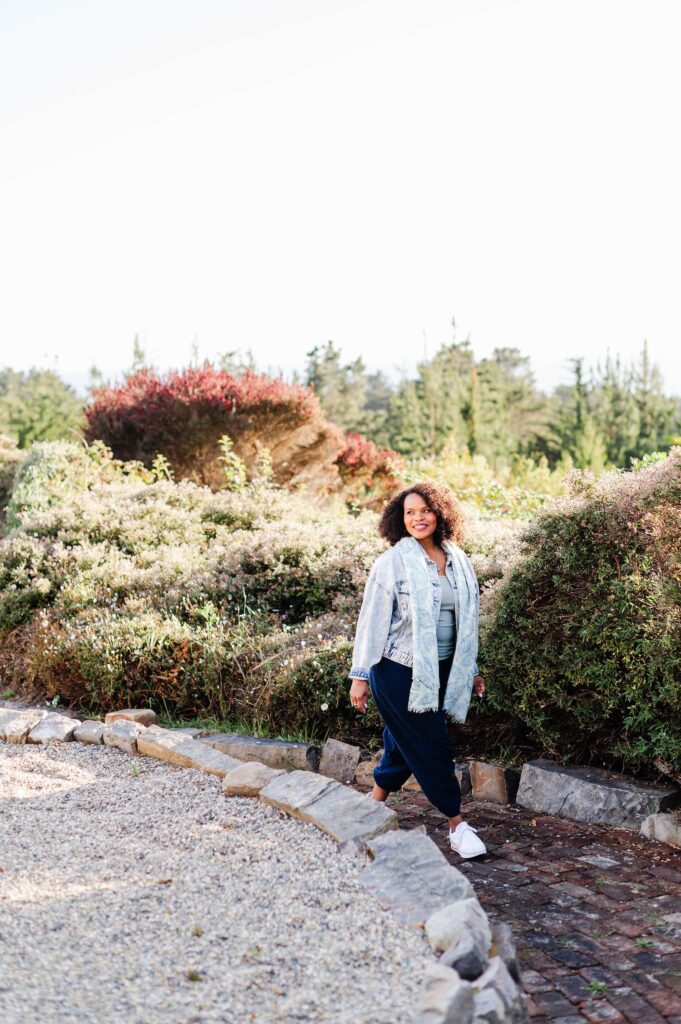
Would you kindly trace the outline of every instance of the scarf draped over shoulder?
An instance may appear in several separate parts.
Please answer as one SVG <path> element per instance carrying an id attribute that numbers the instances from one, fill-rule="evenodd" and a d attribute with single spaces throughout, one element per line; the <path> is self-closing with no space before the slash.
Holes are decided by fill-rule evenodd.
<path id="1" fill-rule="evenodd" d="M 404 537 L 396 544 L 404 563 L 408 587 L 413 630 L 413 673 L 407 710 L 414 712 L 437 711 L 439 706 L 439 675 L 436 624 L 434 612 L 432 575 L 428 568 L 422 546 L 415 537 Z M 458 608 L 455 652 L 447 683 L 443 707 L 449 717 L 459 723 L 465 722 L 470 702 L 478 648 L 478 616 L 479 594 L 476 576 L 465 553 L 454 542 L 444 541 L 443 548 L 450 557 L 457 590 Z"/>

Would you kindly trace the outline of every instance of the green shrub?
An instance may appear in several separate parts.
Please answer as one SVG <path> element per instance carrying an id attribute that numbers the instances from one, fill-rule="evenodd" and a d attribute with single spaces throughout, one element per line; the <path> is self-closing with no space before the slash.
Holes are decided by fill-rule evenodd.
<path id="1" fill-rule="evenodd" d="M 18 448 L 14 440 L 6 435 L 0 434 L 0 528 L 4 522 L 6 505 L 10 499 L 16 472 L 26 453 Z"/>
<path id="2" fill-rule="evenodd" d="M 543 457 L 537 461 L 518 455 L 505 467 L 493 467 L 483 455 L 470 455 L 467 450 L 461 451 L 453 440 L 446 444 L 441 453 L 427 458 L 413 460 L 403 465 L 401 474 L 408 483 L 423 479 L 437 480 L 450 488 L 459 501 L 477 510 L 478 514 L 486 518 L 528 520 L 552 498 L 564 494 L 566 490 L 564 465 L 552 471 Z"/>
<path id="3" fill-rule="evenodd" d="M 490 595 L 480 663 L 489 678 L 491 707 L 522 724 L 530 739 L 554 757 L 651 770 L 658 758 L 681 770 L 681 449 L 673 449 L 666 460 L 631 473 L 608 473 L 596 481 L 590 474 L 578 474 L 572 478 L 572 494 L 541 513 L 524 536 L 525 555 Z"/>
<path id="4" fill-rule="evenodd" d="M 113 482 L 148 483 L 157 479 L 156 470 L 146 470 L 141 463 L 133 462 L 124 463 L 114 458 L 110 450 L 99 441 L 91 445 L 65 441 L 35 443 L 29 450 L 16 470 L 7 511 L 7 527 L 11 528 L 19 525 L 25 516 L 30 516 L 66 502 L 71 498 L 100 484 Z M 166 470 L 161 466 L 161 475 Z"/>

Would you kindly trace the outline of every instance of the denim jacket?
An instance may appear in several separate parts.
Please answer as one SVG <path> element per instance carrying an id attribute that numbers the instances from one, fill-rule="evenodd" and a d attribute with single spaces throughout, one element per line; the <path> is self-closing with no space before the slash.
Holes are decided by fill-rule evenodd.
<path id="1" fill-rule="evenodd" d="M 350 677 L 369 679 L 369 669 L 384 657 L 409 667 L 413 665 L 412 625 L 406 571 L 399 551 L 393 547 L 382 554 L 373 565 L 365 587 L 363 600 L 357 624 Z M 439 616 L 441 599 L 441 590 L 436 563 L 423 552 L 433 586 L 433 613 L 436 623 Z M 449 556 L 444 570 L 455 594 L 455 617 L 458 623 L 458 594 Z"/>

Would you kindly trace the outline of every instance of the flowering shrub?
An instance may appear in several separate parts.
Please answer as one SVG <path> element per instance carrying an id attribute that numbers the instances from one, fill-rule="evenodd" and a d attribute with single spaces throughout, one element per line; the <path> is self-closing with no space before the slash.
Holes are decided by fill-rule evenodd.
<path id="1" fill-rule="evenodd" d="M 66 441 L 35 443 L 17 467 L 10 500 L 7 506 L 7 527 L 17 526 L 22 520 L 24 512 L 35 513 L 59 504 L 72 495 L 92 488 L 98 484 L 116 481 L 125 482 L 149 483 L 157 478 L 157 469 L 146 470 L 139 462 L 123 462 L 114 458 L 110 450 L 99 441 L 89 446 Z M 167 469 L 162 462 L 157 464 L 161 477 L 167 477 Z"/>
<path id="2" fill-rule="evenodd" d="M 5 509 L 11 495 L 15 474 L 19 465 L 25 456 L 25 452 L 20 450 L 13 439 L 5 435 L 0 434 L 0 527 L 4 521 Z"/>
<path id="3" fill-rule="evenodd" d="M 73 702 L 87 712 L 138 702 L 186 716 L 207 712 L 277 734 L 295 732 L 323 738 L 328 732 L 355 740 L 380 732 L 375 710 L 361 722 L 348 707 L 346 678 L 356 617 L 368 568 L 383 548 L 371 510 L 349 515 L 342 504 L 323 507 L 302 492 L 289 492 L 263 479 L 240 490 L 215 493 L 189 481 L 174 482 L 160 463 L 154 471 L 116 460 L 106 448 L 57 442 L 33 447 L 19 468 L 10 504 L 13 528 L 0 543 L 0 678 L 18 692 L 30 688 Z M 479 574 L 485 611 L 480 663 L 489 680 L 489 698 L 457 735 L 470 754 L 484 754 L 504 739 L 548 754 L 647 769 L 657 760 L 681 768 L 681 451 L 677 449 L 664 461 L 597 480 L 583 473 L 572 477 L 570 495 L 545 508 L 529 527 L 510 516 L 494 518 L 470 505 L 465 545 Z"/>
<path id="4" fill-rule="evenodd" d="M 301 493 L 292 494 L 264 482 L 237 492 L 213 493 L 188 481 L 157 480 L 139 465 L 123 467 L 99 446 L 93 450 L 60 442 L 34 448 L 20 474 L 12 503 L 15 527 L 0 544 L 0 670 L 15 689 L 35 685 L 93 710 L 135 700 L 182 712 L 209 711 L 269 720 L 269 695 L 283 686 L 293 632 L 330 613 L 337 636 L 337 619 L 351 608 L 353 619 L 368 566 L 381 549 L 372 513 L 351 517 L 340 506 L 324 510 Z M 337 688 L 346 687 L 346 664 L 335 663 Z"/>
<path id="5" fill-rule="evenodd" d="M 608 473 L 597 480 L 589 473 L 572 475 L 571 492 L 541 513 L 523 536 L 524 556 L 491 593 L 481 663 L 489 677 L 491 706 L 522 723 L 526 735 L 553 756 L 650 769 L 657 760 L 681 770 L 681 449 L 675 448 L 665 460 L 630 473 Z"/>

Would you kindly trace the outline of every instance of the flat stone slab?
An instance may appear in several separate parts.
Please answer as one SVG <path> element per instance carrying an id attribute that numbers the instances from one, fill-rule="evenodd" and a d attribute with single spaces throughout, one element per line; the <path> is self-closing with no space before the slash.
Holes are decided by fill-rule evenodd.
<path id="1" fill-rule="evenodd" d="M 3 707 L 0 710 L 0 740 L 5 740 L 5 730 L 6 724 L 12 721 L 17 716 L 19 709 Z"/>
<path id="2" fill-rule="evenodd" d="M 536 813 L 562 816 L 572 820 L 638 830 L 647 816 L 681 805 L 681 790 L 671 786 L 651 786 L 603 770 L 588 768 L 569 768 L 544 760 L 527 762 L 523 767 L 516 802 L 521 806 Z"/>
<path id="3" fill-rule="evenodd" d="M 137 742 L 145 727 L 127 720 L 117 720 L 112 724 L 103 726 L 103 743 L 107 745 L 121 750 L 134 757 L 138 752 Z"/>
<path id="4" fill-rule="evenodd" d="M 295 770 L 274 780 L 262 790 L 260 796 L 264 803 L 277 807 L 298 818 L 302 809 L 330 788 L 338 786 L 337 782 L 319 774 L 302 770 Z"/>
<path id="5" fill-rule="evenodd" d="M 675 847 L 681 848 L 681 818 L 678 814 L 662 813 L 658 813 L 647 816 L 641 825 L 641 833 L 648 838 L 663 842 Z"/>
<path id="6" fill-rule="evenodd" d="M 209 735 L 201 738 L 201 742 L 225 754 L 243 761 L 259 761 L 271 767 L 289 771 L 295 769 L 317 772 L 319 765 L 319 748 L 312 744 L 251 737 L 235 733 Z"/>
<path id="7" fill-rule="evenodd" d="M 260 798 L 264 803 L 281 809 L 294 817 L 309 821 L 339 843 L 352 839 L 367 840 L 379 835 L 388 829 L 397 827 L 397 816 L 394 811 L 367 795 L 357 793 L 341 783 L 313 772 L 294 771 L 273 780 L 260 792 Z"/>
<path id="8" fill-rule="evenodd" d="M 389 909 L 401 923 L 422 926 L 430 915 L 448 904 L 474 896 L 473 889 L 468 879 L 448 862 L 432 840 L 423 831 L 389 831 L 367 842 L 369 852 L 375 859 L 361 872 L 360 881 L 377 899 L 384 908 Z"/>
<path id="9" fill-rule="evenodd" d="M 472 760 L 469 764 L 470 779 L 473 799 L 501 804 L 508 804 L 514 802 L 520 779 L 520 773 L 515 770 L 480 761 Z"/>
<path id="10" fill-rule="evenodd" d="M 324 745 L 319 766 L 319 773 L 342 782 L 353 782 L 360 755 L 360 748 L 335 739 L 328 739 Z"/>
<path id="11" fill-rule="evenodd" d="M 105 717 L 105 725 L 110 725 L 117 721 L 121 720 L 134 722 L 140 725 L 146 726 L 157 725 L 157 714 L 152 710 L 147 708 L 133 709 L 127 709 L 122 709 L 107 713 Z"/>
<path id="12" fill-rule="evenodd" d="M 0 725 L 0 730 L 3 739 L 10 743 L 20 744 L 25 743 L 29 734 L 34 727 L 46 716 L 47 712 L 40 710 L 28 710 L 17 712 L 11 712 L 5 717 Z"/>
<path id="13" fill-rule="evenodd" d="M 398 819 L 395 811 L 387 807 L 385 803 L 373 800 L 369 794 L 360 794 L 339 782 L 299 810 L 299 817 L 314 824 L 337 842 L 353 839 L 361 839 L 365 841 L 388 830 L 398 829 Z"/>
<path id="14" fill-rule="evenodd" d="M 157 726 L 151 726 L 137 738 L 137 749 L 140 754 L 152 757 L 180 767 L 194 768 L 223 778 L 232 770 L 238 767 L 241 762 L 206 745 L 202 741 L 193 739 L 176 731 L 163 729 Z"/>
<path id="15" fill-rule="evenodd" d="M 52 743 L 72 741 L 76 728 L 82 723 L 78 720 L 56 713 L 49 713 L 28 733 L 27 742 L 46 745 Z"/>
<path id="16" fill-rule="evenodd" d="M 104 723 L 98 720 L 85 720 L 76 727 L 73 738 L 79 742 L 89 744 L 103 744 Z"/>
<path id="17" fill-rule="evenodd" d="M 387 830 L 398 828 L 397 814 L 384 804 L 373 800 L 368 794 L 360 794 L 338 782 L 315 773 L 297 770 L 280 776 L 263 788 L 260 795 L 263 802 L 275 806 L 293 816 L 312 823 L 338 842 L 353 839 L 367 840 Z"/>
<path id="18" fill-rule="evenodd" d="M 260 795 L 261 790 L 275 778 L 286 773 L 283 769 L 273 769 L 259 762 L 245 762 L 230 770 L 224 777 L 222 786 L 223 792 L 231 796 L 256 797 Z"/>

